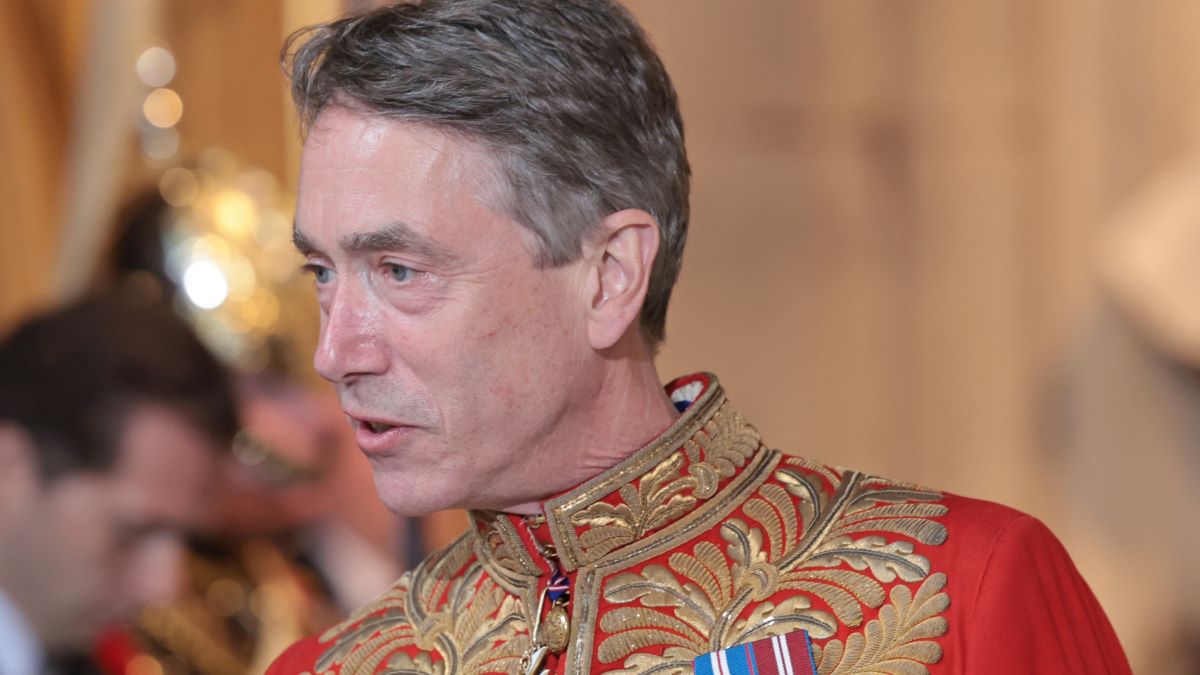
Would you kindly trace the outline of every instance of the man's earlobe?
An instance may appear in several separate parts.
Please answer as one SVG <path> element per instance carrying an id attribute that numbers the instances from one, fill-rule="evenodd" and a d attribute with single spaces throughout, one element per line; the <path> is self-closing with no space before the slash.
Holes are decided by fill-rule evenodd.
<path id="1" fill-rule="evenodd" d="M 618 343 L 631 329 L 636 331 L 659 243 L 659 229 L 656 220 L 647 212 L 636 209 L 626 209 L 608 216 L 603 222 L 594 255 L 596 287 L 589 309 L 589 338 L 593 348 L 599 350 L 609 349 Z"/>

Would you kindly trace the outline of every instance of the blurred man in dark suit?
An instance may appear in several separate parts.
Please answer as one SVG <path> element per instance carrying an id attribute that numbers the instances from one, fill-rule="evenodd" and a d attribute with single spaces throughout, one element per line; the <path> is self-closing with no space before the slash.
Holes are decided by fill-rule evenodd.
<path id="1" fill-rule="evenodd" d="M 26 322 L 0 342 L 0 675 L 30 675 L 44 670 L 49 656 L 85 649 L 104 627 L 130 618 L 145 604 L 169 600 L 175 591 L 182 535 L 200 521 L 219 449 L 228 445 L 236 430 L 236 412 L 226 373 L 185 325 L 167 309 L 112 296 L 89 299 Z"/>

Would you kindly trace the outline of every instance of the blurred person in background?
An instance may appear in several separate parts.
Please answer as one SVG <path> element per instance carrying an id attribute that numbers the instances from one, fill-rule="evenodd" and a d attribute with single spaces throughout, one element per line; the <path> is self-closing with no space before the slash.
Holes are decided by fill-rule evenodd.
<path id="1" fill-rule="evenodd" d="M 22 323 L 0 343 L 0 674 L 30 675 L 51 670 L 56 659 L 87 651 L 104 628 L 131 620 L 144 605 L 170 601 L 178 589 L 183 536 L 203 521 L 218 456 L 228 448 L 237 429 L 237 416 L 227 374 L 181 319 L 163 307 L 113 295 L 89 298 Z"/>
<path id="2" fill-rule="evenodd" d="M 714 375 L 698 372 L 662 386 L 655 365 L 670 293 L 679 271 L 688 219 L 689 171 L 676 95 L 664 68 L 631 15 L 613 1 L 589 0 L 430 0 L 386 7 L 302 32 L 291 57 L 293 94 L 306 128 L 294 238 L 315 280 L 322 321 L 315 369 L 335 385 L 385 503 L 398 513 L 420 514 L 451 507 L 472 508 L 472 530 L 335 628 L 300 642 L 274 663 L 273 672 L 368 673 L 689 673 L 728 672 L 728 663 L 765 659 L 785 673 L 1129 673 L 1129 666 L 1103 611 L 1055 536 L 1037 519 L 1003 506 L 826 465 L 770 449 L 731 403 Z"/>

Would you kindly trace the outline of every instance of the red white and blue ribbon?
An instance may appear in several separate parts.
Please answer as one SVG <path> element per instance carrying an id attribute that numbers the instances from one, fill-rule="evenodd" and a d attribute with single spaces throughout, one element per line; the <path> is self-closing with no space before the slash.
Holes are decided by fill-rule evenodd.
<path id="1" fill-rule="evenodd" d="M 776 636 L 698 656 L 694 661 L 694 675 L 817 675 L 811 649 L 811 642 L 806 631 L 797 631 L 781 636 Z"/>
<path id="2" fill-rule="evenodd" d="M 548 599 L 553 603 L 566 594 L 569 590 L 569 579 L 566 575 L 562 573 L 556 562 L 551 561 L 552 572 L 551 577 L 546 590 Z"/>

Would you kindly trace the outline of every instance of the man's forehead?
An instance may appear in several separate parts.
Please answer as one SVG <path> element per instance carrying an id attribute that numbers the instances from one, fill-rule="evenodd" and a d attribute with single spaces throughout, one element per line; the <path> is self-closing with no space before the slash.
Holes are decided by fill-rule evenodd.
<path id="1" fill-rule="evenodd" d="M 331 105 L 322 110 L 306 131 L 304 142 L 306 148 L 323 146 L 330 143 L 343 142 L 352 139 L 359 141 L 355 146 L 366 148 L 378 143 L 387 132 L 395 125 L 395 121 L 363 111 L 340 105 Z"/>
<path id="2" fill-rule="evenodd" d="M 417 159 L 429 165 L 440 164 L 442 170 L 467 175 L 466 168 L 491 163 L 491 154 L 483 144 L 452 128 L 426 122 L 390 117 L 384 114 L 334 104 L 322 111 L 314 121 L 306 136 L 302 161 L 320 167 L 327 162 L 366 165 L 381 157 L 403 157 L 410 163 Z"/>
<path id="3" fill-rule="evenodd" d="M 445 194 L 453 188 L 462 188 L 491 209 L 501 209 L 508 201 L 508 185 L 501 158 L 496 149 L 467 133 L 455 128 L 421 121 L 399 119 L 343 107 L 330 107 L 320 114 L 309 132 L 301 158 L 300 201 L 313 196 L 328 197 L 333 189 L 324 174 L 331 172 L 354 174 L 354 182 L 362 188 L 385 187 L 399 180 L 415 183 L 438 183 L 436 192 Z"/>
<path id="4" fill-rule="evenodd" d="M 317 117 L 305 147 L 293 241 L 302 254 L 400 252 L 414 256 L 432 266 L 450 270 L 470 265 L 472 260 L 488 257 L 492 243 L 515 236 L 531 256 L 537 247 L 527 228 L 520 225 L 511 215 L 508 183 L 496 153 L 459 132 L 435 125 L 393 119 L 341 107 L 331 107 Z"/>

